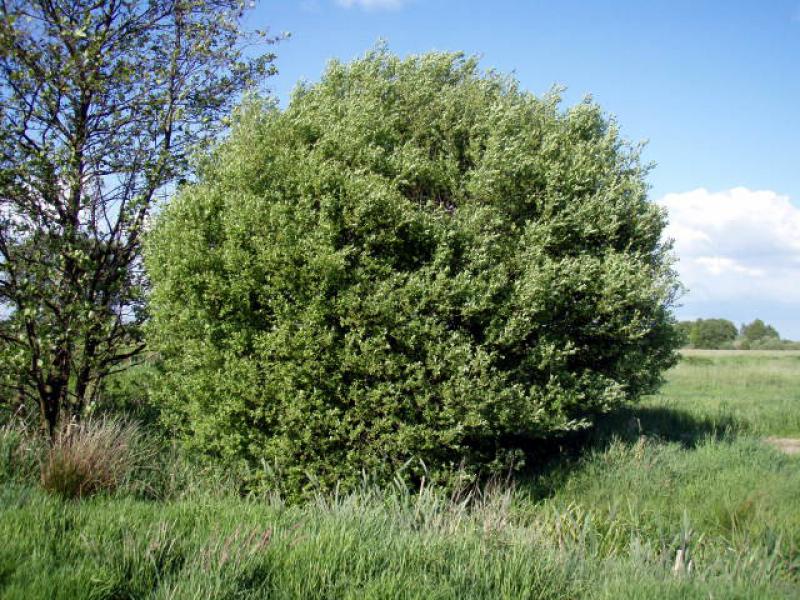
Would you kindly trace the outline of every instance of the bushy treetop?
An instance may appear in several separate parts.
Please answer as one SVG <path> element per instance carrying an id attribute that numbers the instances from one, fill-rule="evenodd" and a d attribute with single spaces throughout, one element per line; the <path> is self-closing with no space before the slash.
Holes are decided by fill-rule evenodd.
<path id="1" fill-rule="evenodd" d="M 151 344 L 164 356 L 166 371 L 161 399 L 189 444 L 245 466 L 256 477 L 296 494 L 312 485 L 354 484 L 363 470 L 387 478 L 405 465 L 404 476 L 446 477 L 459 467 L 466 476 L 500 470 L 521 459 L 519 448 L 533 439 L 583 426 L 591 417 L 652 390 L 674 358 L 676 339 L 669 310 L 677 287 L 667 246 L 660 240 L 666 216 L 647 200 L 646 172 L 635 149 L 621 139 L 616 125 L 588 100 L 564 112 L 555 93 L 539 98 L 520 89 L 514 79 L 480 71 L 474 58 L 438 53 L 401 59 L 380 48 L 351 64 L 331 63 L 319 84 L 300 86 L 285 110 L 253 101 L 238 112 L 232 136 L 205 158 L 199 183 L 185 187 L 161 216 L 149 241 L 148 266 L 153 282 Z"/>
<path id="2" fill-rule="evenodd" d="M 692 323 L 689 333 L 689 341 L 693 347 L 703 349 L 716 349 L 733 343 L 737 336 L 737 329 L 734 323 L 726 319 L 716 318 L 698 319 Z"/>
<path id="3" fill-rule="evenodd" d="M 780 339 L 780 336 L 777 330 L 772 326 L 764 323 L 764 321 L 760 319 L 755 319 L 754 321 L 748 324 L 742 324 L 740 331 L 740 334 L 743 339 L 749 342 L 754 342 L 767 339 Z"/>

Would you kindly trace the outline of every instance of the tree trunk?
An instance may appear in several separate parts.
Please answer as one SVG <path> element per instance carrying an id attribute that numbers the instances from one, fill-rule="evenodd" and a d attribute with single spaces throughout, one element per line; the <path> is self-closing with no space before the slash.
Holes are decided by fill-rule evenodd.
<path id="1" fill-rule="evenodd" d="M 70 351 L 63 347 L 57 352 L 54 368 L 48 373 L 45 384 L 39 391 L 41 412 L 43 420 L 42 424 L 48 435 L 50 442 L 54 442 L 60 419 L 64 411 L 70 412 L 68 400 L 70 376 Z"/>
<path id="2" fill-rule="evenodd" d="M 49 391 L 40 397 L 40 407 L 42 419 L 42 426 L 46 433 L 51 444 L 54 440 L 58 425 L 60 415 L 61 393 L 51 386 Z"/>

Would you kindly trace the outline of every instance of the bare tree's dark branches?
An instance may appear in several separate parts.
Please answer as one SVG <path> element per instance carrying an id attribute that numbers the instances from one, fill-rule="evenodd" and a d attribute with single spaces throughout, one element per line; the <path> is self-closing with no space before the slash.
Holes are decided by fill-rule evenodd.
<path id="1" fill-rule="evenodd" d="M 215 138 L 222 128 L 221 119 L 245 89 L 258 87 L 273 71 L 273 54 L 244 52 L 249 45 L 275 43 L 265 33 L 244 34 L 238 25 L 246 6 L 239 0 L 0 0 L 0 303 L 1 386 L 37 400 L 43 421 L 52 430 L 63 411 L 78 416 L 86 404 L 88 389 L 142 348 L 140 336 L 145 281 L 140 264 L 140 237 L 158 192 L 188 172 L 192 149 Z"/>

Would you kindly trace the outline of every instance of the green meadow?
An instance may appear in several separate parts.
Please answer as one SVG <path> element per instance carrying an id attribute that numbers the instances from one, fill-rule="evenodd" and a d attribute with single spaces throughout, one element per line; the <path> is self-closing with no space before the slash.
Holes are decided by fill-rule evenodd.
<path id="1" fill-rule="evenodd" d="M 0 438 L 0 597 L 4 599 L 61 598 L 354 598 L 725 598 L 800 598 L 800 456 L 788 455 L 766 442 L 767 438 L 800 438 L 800 352 L 687 351 L 678 365 L 668 372 L 665 387 L 640 405 L 602 418 L 593 430 L 533 449 L 525 477 L 451 494 L 425 486 L 411 492 L 401 486 L 378 489 L 365 477 L 360 492 L 326 495 L 304 504 L 287 505 L 279 497 L 241 497 L 225 472 L 197 471 L 178 453 L 166 451 L 114 493 L 81 500 L 63 500 L 40 489 L 34 454 L 17 431 L 6 429 Z"/>

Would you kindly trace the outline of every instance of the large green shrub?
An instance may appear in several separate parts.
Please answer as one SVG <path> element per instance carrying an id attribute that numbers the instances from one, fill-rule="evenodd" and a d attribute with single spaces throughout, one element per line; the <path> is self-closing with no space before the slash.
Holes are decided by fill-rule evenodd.
<path id="1" fill-rule="evenodd" d="M 673 358 L 676 339 L 669 310 L 677 286 L 666 246 L 660 241 L 665 215 L 646 199 L 645 171 L 637 152 L 620 139 L 616 125 L 589 101 L 562 112 L 556 94 L 541 99 L 519 89 L 514 80 L 478 70 L 474 60 L 451 54 L 433 54 L 401 60 L 380 49 L 350 64 L 331 63 L 320 83 L 298 88 L 286 110 L 252 103 L 239 110 L 232 135 L 204 160 L 198 183 L 186 186 L 164 211 L 149 239 L 147 262 L 152 283 L 150 342 L 166 366 L 159 396 L 175 428 L 196 449 L 247 465 L 253 475 L 295 494 L 311 486 L 353 485 L 364 471 L 385 479 L 405 465 L 404 477 L 445 477 L 459 468 L 466 476 L 505 469 L 529 440 L 583 426 L 592 416 L 652 390 Z"/>

